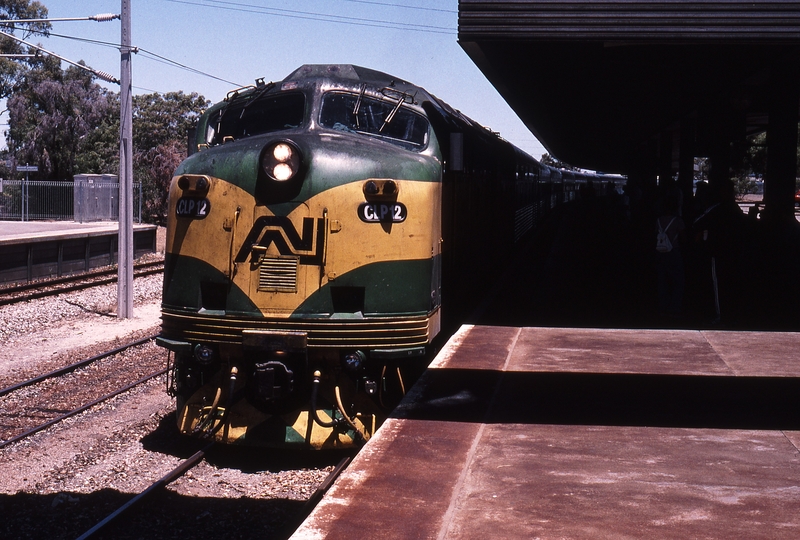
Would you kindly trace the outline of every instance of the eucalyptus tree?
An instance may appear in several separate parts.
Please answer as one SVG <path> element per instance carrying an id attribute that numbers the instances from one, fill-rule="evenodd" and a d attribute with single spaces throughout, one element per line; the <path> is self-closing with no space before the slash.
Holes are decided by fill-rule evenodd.
<path id="1" fill-rule="evenodd" d="M 59 59 L 44 54 L 27 61 L 20 69 L 24 75 L 16 79 L 7 100 L 9 127 L 6 132 L 7 154 L 18 164 L 30 164 L 39 166 L 38 178 L 64 180 L 81 173 L 100 173 L 117 174 L 119 167 L 119 94 L 97 84 L 92 73 L 74 66 L 63 70 Z M 178 92 L 156 93 L 133 96 L 133 159 L 135 180 L 143 185 L 145 214 L 155 221 L 163 220 L 166 209 L 166 195 L 172 172 L 186 155 L 187 133 L 210 102 L 199 94 Z"/>
<path id="2" fill-rule="evenodd" d="M 37 64 L 26 71 L 26 77 L 18 82 L 7 101 L 9 116 L 9 128 L 6 134 L 9 151 L 18 163 L 38 164 L 40 177 L 47 179 L 70 179 L 77 173 L 76 166 L 96 129 L 108 123 L 109 116 L 113 114 L 114 99 L 110 97 L 108 90 L 95 83 L 93 75 L 77 67 L 62 70 L 58 59 L 46 56 L 38 59 Z"/>
<path id="3" fill-rule="evenodd" d="M 47 8 L 38 1 L 24 0 L 0 0 L 0 32 L 13 35 L 26 40 L 33 35 L 47 35 L 51 25 L 45 22 L 33 23 L 18 23 L 14 21 L 46 18 L 48 13 Z M 6 35 L 0 34 L 0 54 L 5 55 L 0 58 L 0 99 L 7 97 L 11 94 L 21 77 L 24 76 L 29 59 L 9 55 L 17 55 L 32 54 L 35 61 L 35 52 L 16 40 Z"/>
<path id="4" fill-rule="evenodd" d="M 161 94 L 155 93 L 133 96 L 133 107 L 134 180 L 143 186 L 143 214 L 148 221 L 160 223 L 166 219 L 168 187 L 174 171 L 187 154 L 187 133 L 210 103 L 202 96 L 195 92 L 187 94 L 180 91 Z"/>

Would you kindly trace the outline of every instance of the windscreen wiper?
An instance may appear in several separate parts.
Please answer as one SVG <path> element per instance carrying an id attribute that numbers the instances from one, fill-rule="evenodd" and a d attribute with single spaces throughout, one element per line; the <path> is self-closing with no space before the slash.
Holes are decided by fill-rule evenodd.
<path id="1" fill-rule="evenodd" d="M 404 102 L 404 99 L 401 97 L 396 104 L 388 116 L 384 120 L 384 121 L 378 132 L 381 133 L 386 126 L 391 122 L 401 106 Z"/>
<path id="2" fill-rule="evenodd" d="M 262 84 L 260 88 L 257 89 L 257 93 L 242 107 L 242 111 L 240 116 L 240 120 L 241 119 L 246 109 L 258 100 L 267 92 L 275 87 L 275 83 L 271 82 L 267 84 L 263 84 L 263 79 Z"/>
<path id="3" fill-rule="evenodd" d="M 353 113 L 355 121 L 355 125 L 358 130 L 359 126 L 360 128 L 358 115 L 360 108 L 366 90 L 367 84 L 362 84 L 359 94 L 358 98 L 354 107 Z"/>
<path id="4" fill-rule="evenodd" d="M 397 101 L 393 109 L 385 119 L 381 127 L 378 131 L 380 133 L 392 120 L 404 102 L 408 101 L 409 103 L 413 103 L 413 98 L 410 94 L 389 88 L 383 88 L 382 93 L 390 99 L 395 96 L 388 96 L 389 93 L 395 94 Z"/>

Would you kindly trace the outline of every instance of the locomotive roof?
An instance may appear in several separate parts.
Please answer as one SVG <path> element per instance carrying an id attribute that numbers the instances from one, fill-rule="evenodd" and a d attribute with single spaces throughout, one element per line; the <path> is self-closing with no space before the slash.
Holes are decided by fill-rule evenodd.
<path id="1" fill-rule="evenodd" d="M 301 83 L 308 81 L 324 79 L 336 84 L 358 88 L 362 83 L 377 89 L 390 88 L 413 96 L 413 105 L 419 107 L 425 102 L 455 131 L 471 130 L 475 134 L 500 140 L 513 147 L 495 132 L 473 120 L 423 88 L 398 77 L 379 71 L 351 64 L 304 64 L 279 82 L 277 88 L 285 88 L 286 83 Z M 219 108 L 231 99 L 246 98 L 263 87 L 249 86 L 229 93 L 225 101 L 212 107 L 212 109 Z M 267 87 L 267 92 L 276 86 L 271 82 Z M 531 159 L 524 151 L 514 148 L 518 152 L 524 154 Z M 431 113 L 430 108 L 426 112 Z"/>
<path id="2" fill-rule="evenodd" d="M 411 90 L 424 94 L 424 100 L 432 103 L 444 117 L 448 118 L 454 123 L 478 128 L 487 129 L 457 110 L 419 86 L 389 74 L 375 70 L 351 64 L 306 64 L 294 71 L 281 82 L 298 81 L 309 79 L 328 78 L 326 79 L 347 81 L 351 84 L 358 82 L 369 83 L 377 87 L 391 87 L 406 91 Z"/>
<path id="3" fill-rule="evenodd" d="M 332 64 L 328 65 L 312 64 L 306 64 L 296 70 L 283 80 L 286 81 L 295 81 L 310 78 L 319 78 L 342 79 L 353 81 L 370 82 L 377 85 L 390 86 L 398 84 L 411 86 L 415 86 L 407 81 L 383 72 L 349 64 Z"/>

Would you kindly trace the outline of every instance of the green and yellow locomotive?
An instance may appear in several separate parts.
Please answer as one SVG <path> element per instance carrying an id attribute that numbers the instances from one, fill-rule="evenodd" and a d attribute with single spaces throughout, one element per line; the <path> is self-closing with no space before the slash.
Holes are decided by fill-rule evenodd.
<path id="1" fill-rule="evenodd" d="M 170 391 L 177 397 L 177 421 L 181 432 L 229 443 L 339 449 L 369 439 L 402 389 L 404 364 L 424 356 L 442 327 L 443 309 L 457 313 L 482 293 L 494 270 L 543 211 L 569 195 L 555 193 L 542 165 L 418 87 L 383 73 L 348 65 L 306 65 L 278 83 L 263 83 L 232 92 L 203 115 L 197 127 L 196 151 L 179 166 L 171 183 L 160 344 L 171 351 Z"/>

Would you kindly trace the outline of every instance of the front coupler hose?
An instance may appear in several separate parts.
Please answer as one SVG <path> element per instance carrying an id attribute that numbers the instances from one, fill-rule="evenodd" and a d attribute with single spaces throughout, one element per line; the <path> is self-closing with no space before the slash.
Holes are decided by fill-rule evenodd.
<path id="1" fill-rule="evenodd" d="M 340 419 L 335 417 L 329 422 L 325 422 L 320 419 L 317 413 L 317 399 L 320 383 L 320 379 L 321 375 L 320 371 L 314 371 L 313 378 L 311 400 L 311 411 L 313 420 L 319 425 L 326 428 L 332 428 L 344 431 L 346 430 L 341 428 L 351 428 L 355 433 L 355 439 L 362 443 L 367 441 L 367 439 L 352 419 L 348 417 L 344 409 L 340 394 L 339 387 L 335 386 L 335 395 L 338 409 L 341 415 Z"/>
<path id="2" fill-rule="evenodd" d="M 213 437 L 227 422 L 228 414 L 233 402 L 234 391 L 239 369 L 234 365 L 231 369 L 229 380 L 229 390 L 227 398 L 227 402 L 222 417 L 215 427 L 212 425 L 217 412 L 222 390 L 221 385 L 217 390 L 216 394 L 209 413 L 206 418 L 199 422 L 192 432 L 193 435 L 202 434 L 201 436 L 207 438 Z"/>
<path id="3" fill-rule="evenodd" d="M 346 423 L 342 418 L 334 418 L 329 422 L 322 421 L 317 414 L 317 399 L 320 383 L 321 372 L 317 370 L 314 372 L 313 377 L 311 399 L 311 411 L 313 419 L 320 426 L 327 428 L 338 428 Z"/>

